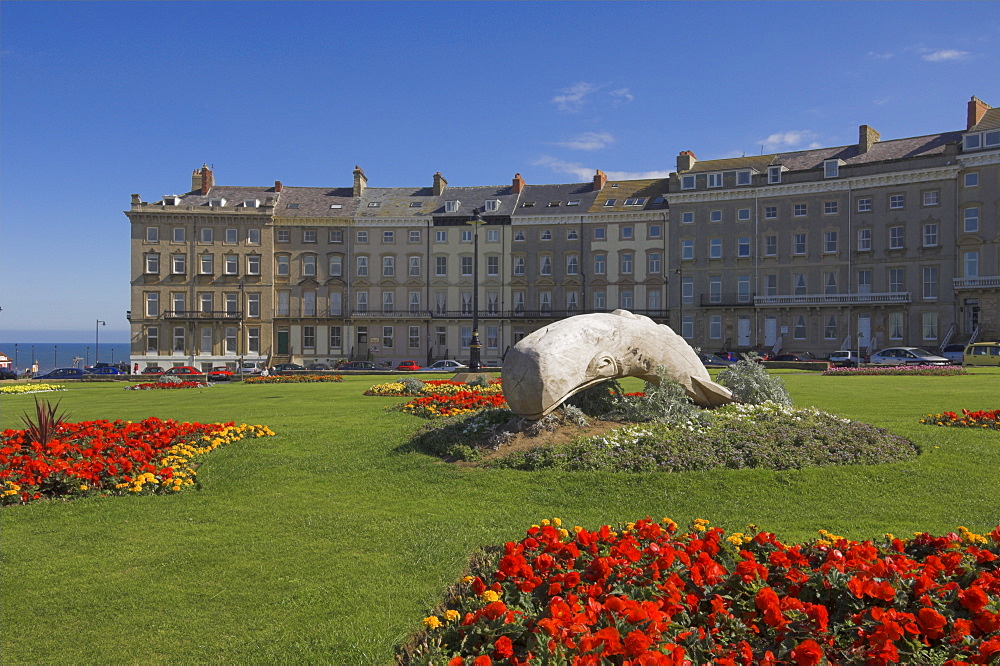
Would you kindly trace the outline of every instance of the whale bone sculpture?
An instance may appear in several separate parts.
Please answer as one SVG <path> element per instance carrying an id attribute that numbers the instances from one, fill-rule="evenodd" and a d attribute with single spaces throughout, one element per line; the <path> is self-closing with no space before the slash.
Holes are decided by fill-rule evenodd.
<path id="1" fill-rule="evenodd" d="M 703 364 L 688 343 L 667 326 L 656 324 L 652 319 L 621 309 L 609 314 L 600 313 L 572 316 L 530 333 L 507 352 L 502 368 L 503 390 L 508 404 L 514 413 L 526 419 L 537 420 L 551 412 L 569 397 L 591 386 L 609 379 L 632 376 L 658 385 L 657 366 L 666 368 L 666 376 L 680 384 L 695 403 L 707 408 L 734 401 L 729 389 L 713 382 Z"/>

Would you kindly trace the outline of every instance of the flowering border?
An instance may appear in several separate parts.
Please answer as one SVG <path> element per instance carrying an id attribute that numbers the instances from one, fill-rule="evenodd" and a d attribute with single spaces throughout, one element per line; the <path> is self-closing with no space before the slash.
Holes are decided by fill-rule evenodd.
<path id="1" fill-rule="evenodd" d="M 424 629 L 399 651 L 400 662 L 487 666 L 492 663 L 655 664 L 699 664 L 944 663 L 995 663 L 1000 653 L 1000 525 L 986 537 L 964 529 L 938 537 L 919 532 L 909 539 L 887 535 L 875 541 L 851 541 L 820 529 L 820 539 L 790 546 L 751 525 L 747 532 L 729 534 L 699 518 L 684 534 L 667 518 L 658 523 L 648 518 L 614 528 L 565 530 L 557 518 L 531 527 L 522 541 L 506 543 L 499 555 L 462 580 L 441 610 L 423 619 Z"/>
<path id="2" fill-rule="evenodd" d="M 873 366 L 851 367 L 831 367 L 823 372 L 822 376 L 894 376 L 898 375 L 915 376 L 952 376 L 969 374 L 965 368 L 960 366 L 916 365 L 904 365 L 900 366 Z"/>
<path id="3" fill-rule="evenodd" d="M 1000 409 L 971 411 L 963 409 L 961 416 L 954 412 L 945 412 L 926 415 L 919 420 L 920 424 L 952 427 L 984 428 L 1000 430 Z"/>
<path id="4" fill-rule="evenodd" d="M 190 381 L 183 381 L 179 382 L 146 382 L 124 387 L 125 390 L 147 390 L 170 389 L 205 388 L 210 386 L 210 384 Z"/>
<path id="5" fill-rule="evenodd" d="M 11 395 L 19 395 L 66 390 L 66 387 L 62 385 L 44 384 L 16 384 L 8 386 L 0 386 L 0 394 Z"/>
<path id="6" fill-rule="evenodd" d="M 244 379 L 244 383 L 249 384 L 280 384 L 303 383 L 344 382 L 343 375 L 274 375 L 266 377 L 251 377 Z"/>

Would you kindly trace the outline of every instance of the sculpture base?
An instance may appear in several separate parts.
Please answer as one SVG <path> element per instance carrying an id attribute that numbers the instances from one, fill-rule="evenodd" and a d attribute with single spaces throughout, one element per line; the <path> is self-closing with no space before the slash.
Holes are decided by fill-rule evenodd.
<path id="1" fill-rule="evenodd" d="M 478 377 L 483 377 L 488 381 L 492 381 L 494 378 L 492 374 L 485 372 L 460 372 L 453 376 L 452 381 L 466 383 Z"/>

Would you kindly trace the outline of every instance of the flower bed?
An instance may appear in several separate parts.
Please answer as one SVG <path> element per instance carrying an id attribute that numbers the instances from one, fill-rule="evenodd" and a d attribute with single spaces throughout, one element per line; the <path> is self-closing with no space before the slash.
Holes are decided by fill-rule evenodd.
<path id="1" fill-rule="evenodd" d="M 987 410 L 971 411 L 963 409 L 961 415 L 951 412 L 946 412 L 927 415 L 920 419 L 920 423 L 927 425 L 996 429 L 1000 430 L 1000 410 Z"/>
<path id="2" fill-rule="evenodd" d="M 261 437 L 275 434 L 267 426 L 226 423 L 200 424 L 150 418 L 138 423 L 101 420 L 74 423 L 61 423 L 54 427 L 54 437 L 45 444 L 35 440 L 25 430 L 5 430 L 0 433 L 0 504 L 17 504 L 40 499 L 63 498 L 92 494 L 166 493 L 178 491 L 195 483 L 194 465 L 200 457 L 220 446 L 249 437 Z"/>
<path id="3" fill-rule="evenodd" d="M 17 394 L 27 394 L 66 390 L 64 385 L 41 384 L 19 384 L 0 387 L 0 394 L 16 395 Z"/>
<path id="4" fill-rule="evenodd" d="M 343 382 L 343 375 L 276 375 L 265 377 L 251 377 L 244 380 L 244 383 L 251 384 L 273 384 L 296 383 L 338 382 Z"/>
<path id="5" fill-rule="evenodd" d="M 124 387 L 127 390 L 144 390 L 167 389 L 205 388 L 210 384 L 188 381 L 181 381 L 179 382 L 154 382 L 156 383 L 146 382 Z"/>
<path id="6" fill-rule="evenodd" d="M 951 376 L 968 374 L 967 370 L 960 366 L 914 365 L 906 365 L 904 366 L 874 366 L 852 367 L 833 367 L 823 372 L 823 376 L 849 376 L 872 375 L 905 375 L 928 376 Z"/>
<path id="7" fill-rule="evenodd" d="M 612 529 L 606 525 L 597 530 L 564 529 L 557 518 L 531 527 L 522 541 L 506 543 L 500 553 L 480 558 L 436 612 L 423 620 L 424 629 L 398 651 L 402 663 L 471 664 L 729 664 L 918 663 L 923 664 L 996 663 L 1000 655 L 1000 525 L 985 538 L 964 529 L 938 537 L 919 532 L 911 539 L 888 535 L 874 541 L 855 542 L 820 530 L 820 538 L 804 544 L 787 544 L 753 526 L 745 533 L 729 534 L 699 519 L 683 534 L 669 518 L 657 524 L 648 518 Z"/>
<path id="8" fill-rule="evenodd" d="M 399 409 L 405 413 L 429 419 L 466 414 L 482 409 L 506 407 L 506 401 L 501 392 L 491 393 L 483 393 L 476 390 L 468 390 L 467 386 L 465 390 L 457 391 L 448 395 L 433 394 L 429 396 L 418 398 L 402 405 Z"/>
<path id="9" fill-rule="evenodd" d="M 394 397 L 414 397 L 434 395 L 448 396 L 453 395 L 470 390 L 470 384 L 449 380 L 428 380 L 422 382 L 423 386 L 419 391 L 415 392 L 408 389 L 404 380 L 400 381 L 378 384 L 372 386 L 363 393 L 367 396 Z M 490 381 L 489 386 L 475 388 L 481 395 L 498 395 L 502 393 L 502 385 L 500 379 Z"/>

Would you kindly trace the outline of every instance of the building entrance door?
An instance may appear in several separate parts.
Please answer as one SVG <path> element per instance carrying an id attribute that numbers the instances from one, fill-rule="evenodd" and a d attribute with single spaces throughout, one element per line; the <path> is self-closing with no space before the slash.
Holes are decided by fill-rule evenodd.
<path id="1" fill-rule="evenodd" d="M 777 318 L 772 316 L 766 316 L 764 320 L 764 347 L 773 347 L 777 340 Z"/>
<path id="2" fill-rule="evenodd" d="M 751 334 L 750 317 L 748 316 L 742 315 L 738 317 L 738 324 L 737 333 L 738 339 L 737 344 L 741 347 L 749 347 L 751 343 Z"/>
<path id="3" fill-rule="evenodd" d="M 282 355 L 287 355 L 289 352 L 289 332 L 286 328 L 282 330 L 278 330 L 277 335 L 277 354 Z"/>
<path id="4" fill-rule="evenodd" d="M 859 348 L 867 348 L 871 343 L 871 318 L 869 314 L 860 314 L 858 317 L 858 344 Z"/>
<path id="5" fill-rule="evenodd" d="M 979 325 L 979 318 L 980 308 L 978 299 L 965 299 L 964 303 L 965 323 L 965 335 L 971 335 Z"/>

